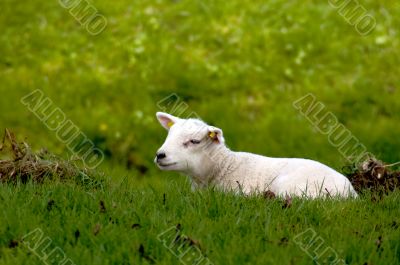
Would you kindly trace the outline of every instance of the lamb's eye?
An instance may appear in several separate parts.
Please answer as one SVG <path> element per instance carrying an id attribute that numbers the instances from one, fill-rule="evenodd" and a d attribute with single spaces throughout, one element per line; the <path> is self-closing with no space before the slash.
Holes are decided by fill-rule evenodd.
<path id="1" fill-rule="evenodd" d="M 192 139 L 191 141 L 190 139 L 190 143 L 195 144 L 199 144 L 202 142 L 199 140 Z"/>

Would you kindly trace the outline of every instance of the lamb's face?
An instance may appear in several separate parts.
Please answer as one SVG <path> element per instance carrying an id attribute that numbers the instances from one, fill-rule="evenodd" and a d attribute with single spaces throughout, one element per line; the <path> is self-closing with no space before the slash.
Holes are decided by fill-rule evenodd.
<path id="1" fill-rule="evenodd" d="M 207 161 L 208 155 L 215 144 L 223 144 L 222 130 L 208 125 L 200 120 L 194 119 L 181 119 L 168 114 L 158 112 L 157 117 L 162 126 L 168 130 L 168 135 L 164 143 L 157 152 L 155 159 L 155 162 L 161 170 L 171 170 L 183 172 L 191 174 L 199 174 L 204 167 L 204 163 Z"/>

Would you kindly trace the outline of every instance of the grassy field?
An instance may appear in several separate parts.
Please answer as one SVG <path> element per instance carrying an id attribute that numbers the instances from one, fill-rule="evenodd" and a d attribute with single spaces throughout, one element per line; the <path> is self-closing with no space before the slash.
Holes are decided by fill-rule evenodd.
<path id="1" fill-rule="evenodd" d="M 391 0 L 359 2 L 376 21 L 374 29 L 364 36 L 332 5 L 333 1 L 224 1 L 113 1 L 97 0 L 89 2 L 108 21 L 105 30 L 95 36 L 89 33 L 80 19 L 71 15 L 71 9 L 63 7 L 68 1 L 28 1 L 1 0 L 0 5 L 0 129 L 9 128 L 22 140 L 26 139 L 36 151 L 43 148 L 68 159 L 73 154 L 42 121 L 21 103 L 21 98 L 39 88 L 105 155 L 105 159 L 97 169 L 105 174 L 102 187 L 54 180 L 43 183 L 0 184 L 0 264 L 42 264 L 41 258 L 56 248 L 54 264 L 65 254 L 72 264 L 178 264 L 177 249 L 169 250 L 158 236 L 168 230 L 183 234 L 176 242 L 186 242 L 186 248 L 204 257 L 202 263 L 225 264 L 323 264 L 344 262 L 348 264 L 400 264 L 399 191 L 381 198 L 368 194 L 352 201 L 310 201 L 294 200 L 288 207 L 283 200 L 240 197 L 211 190 L 191 192 L 184 178 L 173 173 L 161 173 L 153 164 L 154 154 L 163 141 L 165 132 L 155 119 L 155 112 L 160 110 L 157 103 L 174 93 L 189 107 L 184 116 L 193 112 L 206 121 L 222 128 L 229 148 L 271 156 L 312 158 L 341 170 L 348 161 L 335 146 L 293 107 L 293 102 L 310 92 L 376 157 L 388 163 L 400 162 L 400 75 L 399 2 Z M 48 249 L 35 249 L 29 243 L 42 238 L 52 240 Z M 322 245 L 318 251 L 304 235 L 313 235 Z"/>
<path id="2" fill-rule="evenodd" d="M 377 200 L 368 195 L 361 199 L 344 201 L 314 201 L 294 200 L 288 207 L 282 200 L 269 200 L 262 197 L 247 198 L 209 190 L 193 193 L 185 182 L 173 182 L 161 187 L 148 186 L 136 189 L 132 180 L 126 179 L 102 189 L 94 190 L 90 187 L 85 188 L 71 183 L 48 183 L 40 186 L 32 184 L 0 187 L 0 204 L 2 224 L 0 228 L 1 264 L 40 264 L 40 259 L 57 247 L 61 248 L 69 259 L 76 264 L 179 264 L 179 260 L 157 237 L 172 227 L 180 226 L 181 232 L 192 240 L 201 254 L 214 264 L 398 264 L 400 259 L 399 246 L 400 234 L 398 212 L 399 192 Z M 47 237 L 52 240 L 46 249 L 45 245 L 33 246 Z M 173 245 L 175 238 L 168 235 L 163 239 L 168 246 Z M 44 234 L 25 235 L 38 229 Z M 337 258 L 346 263 L 329 263 Z M 180 252 L 191 251 L 188 246 Z"/>

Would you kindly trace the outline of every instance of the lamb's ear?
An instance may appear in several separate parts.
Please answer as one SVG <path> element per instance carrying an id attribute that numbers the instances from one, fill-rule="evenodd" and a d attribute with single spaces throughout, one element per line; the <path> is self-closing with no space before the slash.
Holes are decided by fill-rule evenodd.
<path id="1" fill-rule="evenodd" d="M 212 139 L 214 142 L 221 143 L 223 144 L 225 141 L 224 139 L 222 130 L 218 128 L 211 126 L 209 126 L 208 129 L 208 137 Z"/>
<path id="2" fill-rule="evenodd" d="M 169 129 L 180 119 L 167 113 L 161 112 L 157 112 L 156 115 L 157 118 L 160 123 L 165 129 L 169 130 Z"/>

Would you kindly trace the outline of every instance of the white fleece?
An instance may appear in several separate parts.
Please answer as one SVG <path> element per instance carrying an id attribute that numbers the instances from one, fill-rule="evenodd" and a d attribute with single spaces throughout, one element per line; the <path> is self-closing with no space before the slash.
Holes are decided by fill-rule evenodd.
<path id="1" fill-rule="evenodd" d="M 288 195 L 301 196 L 305 195 L 308 197 L 315 198 L 321 196 L 338 196 L 345 197 L 357 195 L 350 182 L 346 177 L 333 169 L 321 163 L 312 160 L 296 158 L 272 158 L 250 153 L 242 152 L 234 152 L 225 147 L 218 149 L 218 155 L 214 156 L 212 160 L 206 160 L 210 165 L 203 164 L 203 168 L 210 168 L 209 178 L 202 176 L 191 176 L 196 185 L 204 186 L 200 179 L 209 179 L 208 183 L 224 189 L 230 189 L 239 190 L 247 194 L 269 190 L 280 196 Z"/>

